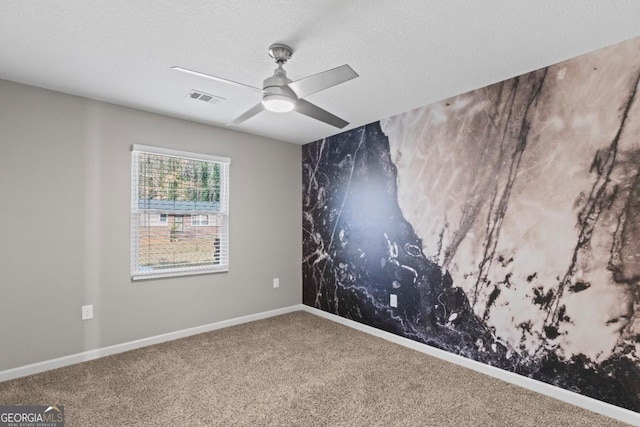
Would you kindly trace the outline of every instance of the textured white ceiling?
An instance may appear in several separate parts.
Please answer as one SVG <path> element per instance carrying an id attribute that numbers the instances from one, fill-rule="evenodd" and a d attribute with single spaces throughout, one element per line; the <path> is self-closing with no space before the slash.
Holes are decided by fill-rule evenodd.
<path id="1" fill-rule="evenodd" d="M 272 42 L 286 43 L 294 48 L 294 55 L 285 68 L 293 80 L 347 63 L 360 74 L 359 78 L 311 96 L 308 100 L 352 123 L 346 129 L 362 125 L 551 64 L 640 35 L 640 1 L 634 0 L 448 0 L 289 0 L 177 1 L 163 0 L 1 0 L 0 5 L 0 78 L 223 127 L 261 99 L 258 93 L 170 70 L 175 64 L 258 87 L 271 74 L 275 66 L 266 50 Z M 235 129 L 300 144 L 342 132 L 335 128 L 293 112 L 281 114 L 264 112 Z M 187 98 L 191 88 L 226 98 L 218 104 L 209 104 Z"/>

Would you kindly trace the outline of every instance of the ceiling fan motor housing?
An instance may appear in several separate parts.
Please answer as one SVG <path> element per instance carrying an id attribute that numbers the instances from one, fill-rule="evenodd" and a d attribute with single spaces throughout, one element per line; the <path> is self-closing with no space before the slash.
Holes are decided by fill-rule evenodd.
<path id="1" fill-rule="evenodd" d="M 266 94 L 280 94 L 288 96 L 293 99 L 297 99 L 295 93 L 289 87 L 285 86 L 292 81 L 288 78 L 287 78 L 285 70 L 281 68 L 279 68 L 274 71 L 274 75 L 268 78 L 263 81 L 263 89 Z"/>
<path id="2" fill-rule="evenodd" d="M 286 85 L 292 81 L 287 78 L 285 70 L 281 68 L 277 68 L 274 72 L 274 75 L 264 80 L 263 84 L 264 96 L 263 94 L 262 104 L 268 109 L 272 111 L 281 112 L 291 111 L 294 107 L 297 100 L 296 94 Z"/>

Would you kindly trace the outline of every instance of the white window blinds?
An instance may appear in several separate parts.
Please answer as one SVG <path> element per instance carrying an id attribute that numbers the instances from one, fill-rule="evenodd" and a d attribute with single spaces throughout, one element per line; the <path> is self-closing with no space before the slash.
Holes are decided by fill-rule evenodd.
<path id="1" fill-rule="evenodd" d="M 132 154 L 131 249 L 131 275 L 134 280 L 141 279 L 228 271 L 229 265 L 228 223 L 229 219 L 229 169 L 231 159 L 138 145 L 133 145 Z"/>

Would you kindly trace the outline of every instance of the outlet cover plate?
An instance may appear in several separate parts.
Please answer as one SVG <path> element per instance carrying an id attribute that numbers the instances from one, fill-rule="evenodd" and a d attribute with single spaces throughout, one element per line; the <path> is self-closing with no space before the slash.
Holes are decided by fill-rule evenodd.
<path id="1" fill-rule="evenodd" d="M 397 295 L 395 294 L 390 294 L 390 306 L 393 307 L 397 307 Z"/>
<path id="2" fill-rule="evenodd" d="M 279 278 L 274 278 L 273 281 L 273 288 L 279 288 L 280 284 L 279 286 Z"/>
<path id="3" fill-rule="evenodd" d="M 93 305 L 84 305 L 86 306 L 82 306 L 82 320 L 88 320 L 93 318 Z"/>

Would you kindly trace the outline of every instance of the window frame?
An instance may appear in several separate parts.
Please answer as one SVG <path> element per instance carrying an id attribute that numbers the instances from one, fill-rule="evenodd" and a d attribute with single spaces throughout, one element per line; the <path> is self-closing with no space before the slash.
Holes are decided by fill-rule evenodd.
<path id="1" fill-rule="evenodd" d="M 230 158 L 164 148 L 135 144 L 131 148 L 131 181 L 130 185 L 131 195 L 131 225 L 130 234 L 131 242 L 130 265 L 132 281 L 169 277 L 176 277 L 227 272 L 229 271 L 229 202 Z M 138 160 L 141 153 L 165 156 L 189 160 L 210 162 L 220 164 L 220 195 L 219 210 L 192 211 L 186 210 L 164 210 L 160 212 L 156 209 L 140 208 L 139 169 L 139 164 Z M 168 225 L 168 215 L 182 215 L 184 220 L 184 216 L 191 215 L 208 215 L 210 220 L 214 215 L 218 229 L 218 234 L 213 238 L 214 254 L 221 253 L 221 244 L 225 247 L 219 264 L 209 264 L 201 266 L 171 267 L 149 271 L 145 271 L 141 268 L 139 260 L 141 217 L 144 212 L 166 214 L 167 219 L 164 225 Z"/>
<path id="2" fill-rule="evenodd" d="M 191 216 L 191 220 L 190 225 L 193 227 L 205 227 L 212 226 L 210 223 L 210 219 L 208 214 L 192 214 Z M 206 224 L 203 224 L 201 220 L 202 218 L 200 217 L 206 217 Z"/>

